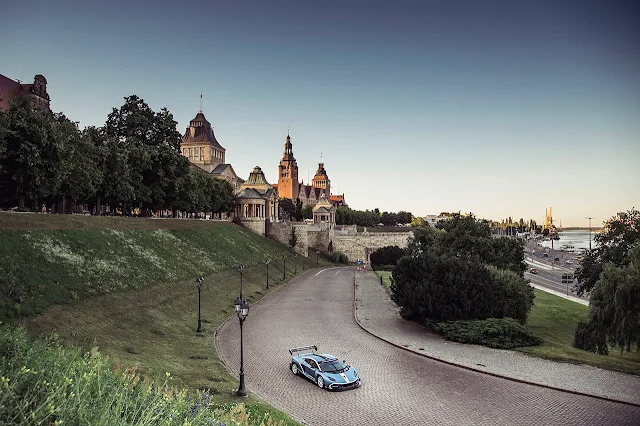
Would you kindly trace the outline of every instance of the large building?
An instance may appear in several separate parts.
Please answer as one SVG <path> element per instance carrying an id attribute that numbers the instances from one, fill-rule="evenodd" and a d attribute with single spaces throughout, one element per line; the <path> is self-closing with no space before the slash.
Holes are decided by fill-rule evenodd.
<path id="1" fill-rule="evenodd" d="M 293 153 L 292 145 L 290 136 L 288 133 L 284 147 L 284 153 L 278 167 L 278 183 L 272 186 L 277 190 L 279 198 L 287 198 L 293 201 L 300 200 L 304 206 L 315 206 L 324 193 L 328 201 L 335 205 L 345 205 L 344 198 L 344 194 L 340 195 L 331 195 L 331 182 L 324 167 L 324 163 L 320 162 L 310 185 L 298 181 L 298 166 Z"/>
<path id="2" fill-rule="evenodd" d="M 227 180 L 231 183 L 236 193 L 240 192 L 243 180 L 237 176 L 231 164 L 225 163 L 225 157 L 226 151 L 217 140 L 214 134 L 212 125 L 205 117 L 201 109 L 191 121 L 184 134 L 181 141 L 181 147 L 182 155 L 188 158 L 190 162 L 209 173 L 215 177 Z"/>
<path id="3" fill-rule="evenodd" d="M 33 84 L 24 84 L 20 81 L 15 81 L 3 75 L 0 75 L 0 111 L 6 111 L 9 107 L 9 101 L 15 97 L 22 94 L 26 95 L 33 105 L 41 108 L 50 109 L 50 97 L 47 91 L 47 81 L 44 76 L 38 74 L 34 78 Z"/>

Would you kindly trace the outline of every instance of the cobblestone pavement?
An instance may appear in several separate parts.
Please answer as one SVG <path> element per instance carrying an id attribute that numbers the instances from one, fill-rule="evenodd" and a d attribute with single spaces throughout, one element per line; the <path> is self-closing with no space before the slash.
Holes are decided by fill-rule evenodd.
<path id="1" fill-rule="evenodd" d="M 467 345 L 448 341 L 418 325 L 404 320 L 399 316 L 397 306 L 389 300 L 386 290 L 379 284 L 379 280 L 373 272 L 358 272 L 356 276 L 356 317 L 361 326 L 373 334 L 383 339 L 416 352 L 449 362 L 478 370 L 529 382 L 596 396 L 633 403 L 640 404 L 640 376 L 620 373 L 591 366 L 556 362 L 535 357 L 514 351 L 494 349 L 476 345 Z"/>
<path id="2" fill-rule="evenodd" d="M 244 326 L 245 368 L 247 389 L 307 425 L 553 425 L 640 425 L 640 407 L 627 405 L 516 382 L 453 366 L 395 347 L 371 335 L 358 326 L 354 318 L 354 268 L 331 268 L 311 271 L 253 305 Z M 288 369 L 290 357 L 287 349 L 314 344 L 323 352 L 332 353 L 358 368 L 363 382 L 362 387 L 350 391 L 335 393 L 322 390 L 309 381 L 293 375 Z M 236 320 L 232 319 L 220 328 L 216 336 L 216 347 L 221 358 L 236 375 L 239 369 L 239 328 Z M 370 305 L 371 309 L 384 313 L 383 309 Z M 387 312 L 390 322 L 394 318 Z"/>

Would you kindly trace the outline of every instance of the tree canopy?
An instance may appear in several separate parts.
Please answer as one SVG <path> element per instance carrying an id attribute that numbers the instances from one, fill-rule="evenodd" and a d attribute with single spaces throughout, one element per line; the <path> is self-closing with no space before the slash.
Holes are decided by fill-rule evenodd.
<path id="1" fill-rule="evenodd" d="M 591 291 L 589 318 L 588 322 L 579 324 L 574 337 L 574 347 L 604 354 L 608 353 L 608 345 L 629 351 L 633 345 L 640 350 L 640 213 L 634 208 L 625 213 L 619 214 L 605 222 L 605 230 L 594 238 L 598 244 L 595 249 L 586 252 L 576 273 L 579 280 L 577 287 L 580 294 Z"/>
<path id="2" fill-rule="evenodd" d="M 586 251 L 575 273 L 578 280 L 576 287 L 577 293 L 581 295 L 592 291 L 606 263 L 611 263 L 615 266 L 629 265 L 630 261 L 628 254 L 631 248 L 640 243 L 640 211 L 633 208 L 626 212 L 615 216 L 604 222 L 604 232 L 597 233 L 594 238 L 596 245 L 592 250 Z"/>
<path id="3" fill-rule="evenodd" d="M 177 123 L 166 107 L 155 113 L 141 98 L 134 95 L 125 98 L 125 104 L 108 114 L 104 127 L 88 127 L 83 130 L 63 114 L 33 107 L 26 97 L 20 96 L 11 100 L 9 110 L 0 112 L 0 206 L 13 206 L 39 208 L 39 204 L 55 205 L 58 212 L 65 213 L 70 211 L 65 202 L 70 199 L 75 205 L 90 205 L 98 215 L 103 201 L 115 209 L 138 208 L 152 210 L 167 209 L 191 212 L 209 211 L 216 212 L 230 211 L 233 207 L 233 189 L 228 182 L 216 179 L 202 170 L 194 171 L 180 151 L 180 135 L 176 129 Z"/>

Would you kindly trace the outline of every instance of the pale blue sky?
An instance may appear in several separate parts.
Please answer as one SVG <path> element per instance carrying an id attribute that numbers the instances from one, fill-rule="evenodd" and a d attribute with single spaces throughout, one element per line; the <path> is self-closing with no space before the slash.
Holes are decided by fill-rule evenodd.
<path id="1" fill-rule="evenodd" d="M 408 210 L 418 216 L 458 210 L 493 219 L 508 217 L 542 220 L 545 208 L 553 206 L 556 223 L 586 226 L 591 215 L 595 226 L 619 211 L 640 205 L 640 6 L 634 1 L 485 1 L 427 0 L 418 2 L 360 1 L 112 1 L 108 2 L 8 0 L 0 8 L 0 74 L 30 82 L 36 73 L 46 76 L 53 111 L 61 111 L 82 125 L 102 125 L 112 107 L 120 107 L 124 97 L 135 93 L 157 110 L 165 106 L 173 113 L 181 133 L 198 110 L 200 91 L 204 96 L 203 109 L 236 172 L 246 178 L 254 165 L 260 165 L 273 183 L 289 125 L 301 179 L 314 175 L 321 151 L 334 192 L 344 193 L 349 206 L 357 209 Z"/>

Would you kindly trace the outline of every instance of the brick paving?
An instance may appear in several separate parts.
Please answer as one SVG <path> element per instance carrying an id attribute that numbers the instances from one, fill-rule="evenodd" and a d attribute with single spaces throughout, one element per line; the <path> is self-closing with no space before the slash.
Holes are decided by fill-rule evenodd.
<path id="1" fill-rule="evenodd" d="M 640 407 L 633 406 L 516 382 L 452 366 L 394 346 L 383 341 L 360 328 L 354 319 L 354 268 L 331 268 L 311 271 L 253 305 L 245 325 L 245 368 L 247 389 L 304 423 L 310 425 L 622 425 L 640 425 Z M 295 377 L 288 369 L 289 357 L 288 348 L 317 344 L 320 351 L 336 355 L 359 369 L 363 384 L 359 389 L 336 393 L 329 392 L 300 377 Z M 371 330 L 390 333 L 399 340 L 407 331 L 395 321 L 397 312 L 379 304 L 373 299 L 378 289 L 374 275 L 358 276 L 357 312 L 360 319 Z M 236 319 L 231 319 L 220 328 L 216 336 L 216 345 L 219 356 L 237 376 L 239 368 L 239 328 Z M 407 344 L 416 344 L 413 340 L 401 340 Z"/>

